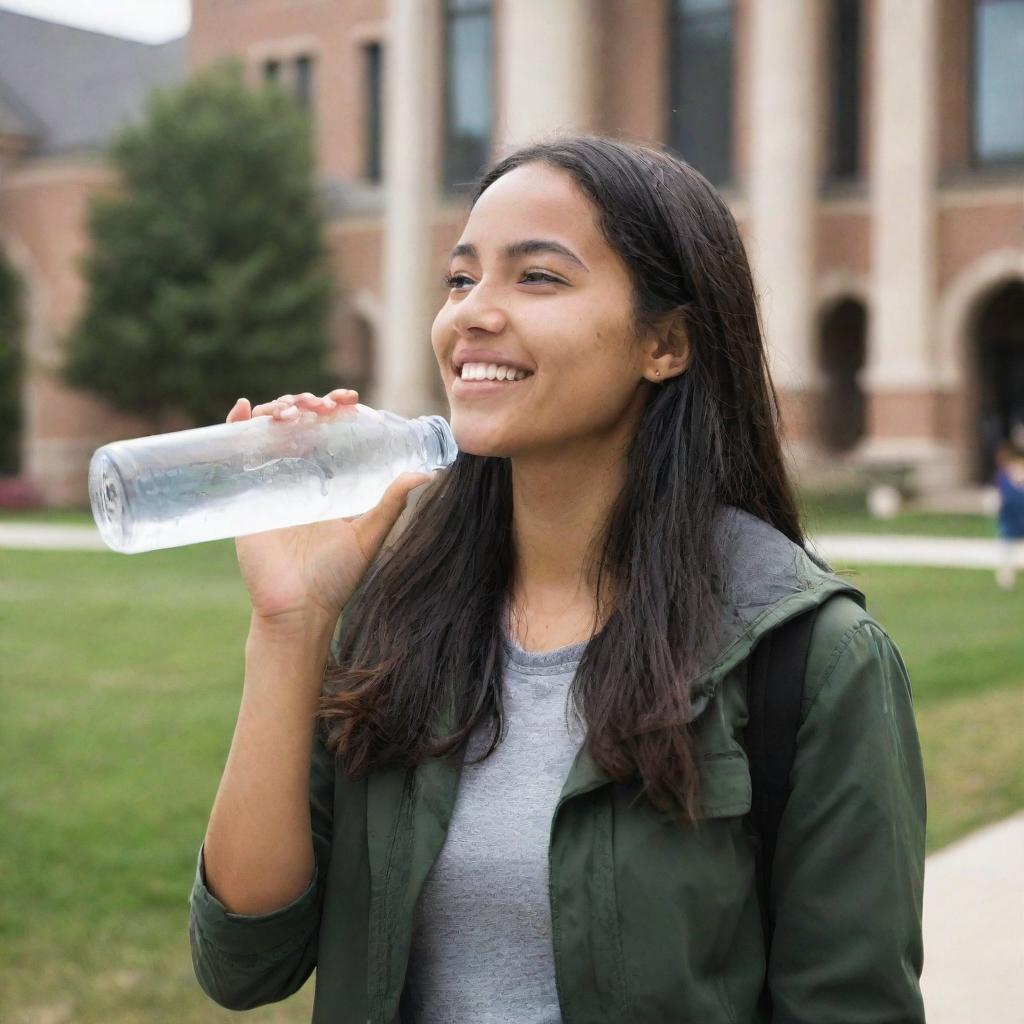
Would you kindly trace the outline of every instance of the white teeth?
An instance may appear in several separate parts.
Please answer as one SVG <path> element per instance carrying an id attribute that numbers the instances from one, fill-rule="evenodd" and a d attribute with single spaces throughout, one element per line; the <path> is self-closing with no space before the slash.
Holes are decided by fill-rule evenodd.
<path id="1" fill-rule="evenodd" d="M 501 380 L 518 381 L 529 375 L 527 372 L 498 364 L 465 363 L 461 371 L 461 378 L 465 380 Z"/>

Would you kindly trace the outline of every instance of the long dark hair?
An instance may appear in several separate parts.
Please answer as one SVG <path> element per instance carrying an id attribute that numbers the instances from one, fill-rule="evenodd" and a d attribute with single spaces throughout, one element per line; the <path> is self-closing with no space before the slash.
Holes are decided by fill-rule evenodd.
<path id="1" fill-rule="evenodd" d="M 770 379 L 750 268 L 733 216 L 712 185 L 689 164 L 657 149 L 604 137 L 581 136 L 530 146 L 503 159 L 480 180 L 473 202 L 504 173 L 536 161 L 567 171 L 598 211 L 601 231 L 632 274 L 636 328 L 676 316 L 683 322 L 693 351 L 687 371 L 655 387 L 628 452 L 625 484 L 614 503 L 600 547 L 598 594 L 605 571 L 614 584 L 612 605 L 585 649 L 569 695 L 586 728 L 588 749 L 595 762 L 614 782 L 637 782 L 655 807 L 689 821 L 698 817 L 698 752 L 690 723 L 689 683 L 715 634 L 721 607 L 720 568 L 712 537 L 716 513 L 729 504 L 763 519 L 798 544 L 804 544 L 797 506 L 782 458 L 778 402 Z M 501 694 L 502 616 L 514 569 L 510 460 L 462 453 L 427 487 L 399 541 L 373 565 L 345 614 L 345 627 L 327 668 L 319 715 L 327 724 L 328 745 L 352 779 L 384 765 L 410 765 L 452 752 L 484 717 L 491 726 L 490 756 L 505 730 Z M 432 727 L 447 707 L 455 712 L 449 731 Z"/>

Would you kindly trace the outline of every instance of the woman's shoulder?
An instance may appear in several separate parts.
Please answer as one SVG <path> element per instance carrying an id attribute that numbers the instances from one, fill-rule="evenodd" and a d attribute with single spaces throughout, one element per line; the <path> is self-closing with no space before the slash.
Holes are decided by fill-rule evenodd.
<path id="1" fill-rule="evenodd" d="M 890 634 L 862 603 L 845 593 L 838 593 L 818 608 L 810 638 L 804 689 L 804 707 L 812 706 L 826 689 L 855 688 L 863 700 L 884 699 L 896 679 L 909 693 L 910 683 L 905 664 Z"/>

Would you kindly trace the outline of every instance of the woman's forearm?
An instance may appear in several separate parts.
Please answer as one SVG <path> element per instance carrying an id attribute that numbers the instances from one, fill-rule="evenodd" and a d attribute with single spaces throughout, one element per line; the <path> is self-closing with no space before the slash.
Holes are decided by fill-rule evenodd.
<path id="1" fill-rule="evenodd" d="M 288 904 L 307 889 L 315 869 L 309 811 L 310 751 L 322 676 L 334 623 L 315 623 L 298 632 L 273 630 L 254 617 L 246 645 L 244 686 L 236 727 L 203 844 L 207 887 L 230 912 L 249 915 L 265 914 Z"/>

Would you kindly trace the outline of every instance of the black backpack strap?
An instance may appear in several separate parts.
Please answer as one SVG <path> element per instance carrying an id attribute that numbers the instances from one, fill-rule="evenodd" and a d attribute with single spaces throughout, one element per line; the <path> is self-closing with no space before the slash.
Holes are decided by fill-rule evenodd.
<path id="1" fill-rule="evenodd" d="M 820 605 L 770 631 L 762 637 L 748 661 L 748 723 L 743 736 L 752 780 L 751 822 L 757 838 L 756 867 L 766 958 L 769 954 L 774 926 L 774 916 L 771 900 L 771 879 L 779 825 L 790 793 L 790 775 L 795 757 L 810 637 Z M 759 1015 L 765 1019 L 772 1019 L 773 1005 L 769 986 L 765 983 L 759 1001 Z"/>
<path id="2" fill-rule="evenodd" d="M 752 784 L 751 820 L 758 839 L 758 882 L 767 943 L 770 939 L 774 923 L 770 900 L 770 884 L 779 824 L 790 793 L 790 775 L 795 756 L 810 636 L 820 605 L 763 635 L 749 660 L 748 693 L 748 722 L 744 735 L 744 744 L 749 760 Z"/>

